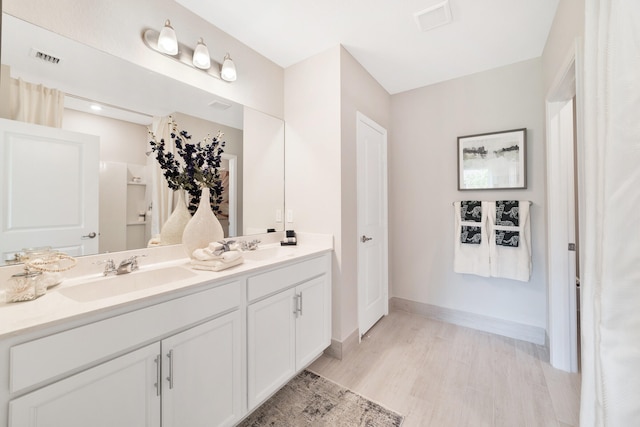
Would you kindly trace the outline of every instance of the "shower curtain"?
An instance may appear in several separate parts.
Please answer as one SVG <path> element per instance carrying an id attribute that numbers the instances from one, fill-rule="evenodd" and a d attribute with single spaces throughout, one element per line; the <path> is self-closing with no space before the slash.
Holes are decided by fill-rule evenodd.
<path id="1" fill-rule="evenodd" d="M 640 426 L 640 229 L 638 222 L 640 207 L 640 2 L 635 0 L 585 0 L 584 89 L 584 146 L 580 151 L 582 213 L 581 235 L 584 239 L 581 285 L 582 299 L 582 361 L 581 426 Z"/>
<path id="2" fill-rule="evenodd" d="M 64 110 L 64 93 L 56 89 L 48 88 L 40 84 L 29 83 L 19 78 L 14 80 L 12 77 L 10 87 L 10 117 L 14 120 L 58 128 L 62 127 L 62 122 Z"/>
<path id="3" fill-rule="evenodd" d="M 159 235 L 161 228 L 173 210 L 174 204 L 174 191 L 169 188 L 163 175 L 163 171 L 155 157 L 155 153 L 151 151 L 150 145 L 146 151 L 151 152 L 148 156 L 147 160 L 147 164 L 151 172 L 152 190 L 152 197 L 151 234 L 152 238 Z M 155 116 L 149 130 L 156 136 L 157 142 L 164 138 L 165 144 L 165 150 L 169 152 L 175 153 L 175 145 L 171 136 L 171 129 L 172 119 L 170 116 L 160 117 Z"/>

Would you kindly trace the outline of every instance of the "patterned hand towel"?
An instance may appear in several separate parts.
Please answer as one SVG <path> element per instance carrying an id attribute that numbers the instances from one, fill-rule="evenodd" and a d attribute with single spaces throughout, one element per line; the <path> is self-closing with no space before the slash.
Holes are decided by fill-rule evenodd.
<path id="1" fill-rule="evenodd" d="M 455 228 L 454 257 L 454 271 L 458 273 L 474 274 L 486 277 L 490 277 L 489 251 L 489 247 L 487 235 L 487 215 L 486 202 L 474 201 L 459 201 L 454 203 L 454 224 Z"/>
<path id="2" fill-rule="evenodd" d="M 495 220 L 496 230 L 495 236 L 496 244 L 502 246 L 515 247 L 519 246 L 520 233 L 519 232 L 519 202 L 512 200 L 507 200 L 503 201 L 495 201 L 496 212 L 496 216 Z"/>
<path id="3" fill-rule="evenodd" d="M 488 226 L 490 254 L 491 276 L 512 279 L 522 281 L 529 281 L 532 267 L 531 260 L 531 238 L 528 201 L 497 201 L 488 206 Z"/>

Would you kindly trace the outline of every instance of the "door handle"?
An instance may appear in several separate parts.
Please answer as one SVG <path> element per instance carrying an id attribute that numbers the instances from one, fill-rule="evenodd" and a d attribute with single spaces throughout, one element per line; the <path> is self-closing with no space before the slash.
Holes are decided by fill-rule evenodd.
<path id="1" fill-rule="evenodd" d="M 84 239 L 92 239 L 96 237 L 97 235 L 97 233 L 95 232 L 91 232 L 87 235 L 81 236 L 83 240 Z"/>
<path id="2" fill-rule="evenodd" d="M 365 242 L 369 241 L 373 239 L 373 237 L 367 237 L 366 235 L 362 235 L 361 239 L 360 239 L 362 243 L 367 243 Z"/>

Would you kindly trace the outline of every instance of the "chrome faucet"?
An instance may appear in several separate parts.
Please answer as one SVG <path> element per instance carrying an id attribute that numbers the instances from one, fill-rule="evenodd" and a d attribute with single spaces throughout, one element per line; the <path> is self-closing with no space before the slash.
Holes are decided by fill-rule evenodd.
<path id="1" fill-rule="evenodd" d="M 256 239 L 249 241 L 240 241 L 240 246 L 241 250 L 246 251 L 250 251 L 255 250 L 258 248 L 258 244 L 262 242 L 261 241 Z"/>
<path id="2" fill-rule="evenodd" d="M 139 269 L 138 261 L 138 257 L 142 257 L 146 255 L 134 255 L 121 261 L 117 268 L 117 274 L 125 274 L 130 273 Z"/>
<path id="3" fill-rule="evenodd" d="M 113 259 L 107 259 L 105 260 L 97 263 L 101 264 L 103 263 L 105 264 L 105 268 L 103 272 L 104 277 L 105 276 L 109 276 L 118 274 Z"/>
<path id="4" fill-rule="evenodd" d="M 117 268 L 116 268 L 114 260 L 110 258 L 98 263 L 100 264 L 105 263 L 105 268 L 103 274 L 105 276 L 117 275 L 130 273 L 139 269 L 138 261 L 137 258 L 147 256 L 145 255 L 134 255 L 121 261 Z"/>

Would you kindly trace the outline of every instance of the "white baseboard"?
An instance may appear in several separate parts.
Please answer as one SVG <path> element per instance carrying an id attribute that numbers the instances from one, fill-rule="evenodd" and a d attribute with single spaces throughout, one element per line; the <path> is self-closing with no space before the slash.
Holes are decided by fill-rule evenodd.
<path id="1" fill-rule="evenodd" d="M 546 345 L 546 329 L 533 326 L 477 314 L 432 305 L 404 299 L 395 297 L 391 297 L 390 302 L 391 308 L 421 315 L 430 318 L 507 337 L 529 342 L 540 345 Z"/>
<path id="2" fill-rule="evenodd" d="M 358 329 L 355 329 L 344 341 L 340 341 L 333 339 L 331 340 L 331 344 L 324 352 L 325 355 L 341 360 L 347 354 L 359 343 Z"/>

